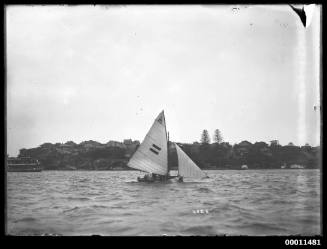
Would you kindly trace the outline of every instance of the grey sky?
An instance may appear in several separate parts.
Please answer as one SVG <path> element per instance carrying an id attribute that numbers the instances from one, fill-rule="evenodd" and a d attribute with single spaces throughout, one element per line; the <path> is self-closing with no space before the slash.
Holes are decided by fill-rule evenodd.
<path id="1" fill-rule="evenodd" d="M 313 145 L 319 145 L 319 114 L 313 110 L 313 105 L 319 105 L 320 15 L 318 6 L 315 11 L 311 25 L 305 29 L 297 16 L 288 5 L 274 6 L 237 6 L 240 10 L 233 10 L 233 6 L 144 6 L 73 6 L 10 6 L 6 8 L 7 48 L 7 146 L 9 155 L 16 155 L 19 149 L 35 147 L 45 142 L 57 142 L 93 140 L 104 142 L 129 138 L 142 140 L 159 112 L 165 110 L 167 126 L 171 140 L 181 142 L 198 141 L 202 130 L 207 128 L 211 136 L 216 128 L 221 130 L 224 140 L 233 144 L 245 140 L 252 142 L 278 139 L 282 145 L 291 142 L 301 145 L 307 142 Z"/>

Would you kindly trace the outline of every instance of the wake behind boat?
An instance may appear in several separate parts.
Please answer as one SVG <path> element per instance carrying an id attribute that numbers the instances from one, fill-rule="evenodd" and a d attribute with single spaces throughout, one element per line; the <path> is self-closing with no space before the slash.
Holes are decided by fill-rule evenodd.
<path id="1" fill-rule="evenodd" d="M 168 164 L 168 144 L 169 140 L 167 134 L 164 112 L 163 110 L 155 120 L 140 146 L 130 159 L 127 165 L 132 168 L 149 173 L 142 178 L 138 177 L 138 182 L 167 182 L 177 178 L 178 182 L 182 182 L 184 177 L 200 178 L 208 176 L 195 164 L 179 146 L 175 142 L 174 145 L 176 147 L 178 162 L 178 176 L 171 176 Z"/>

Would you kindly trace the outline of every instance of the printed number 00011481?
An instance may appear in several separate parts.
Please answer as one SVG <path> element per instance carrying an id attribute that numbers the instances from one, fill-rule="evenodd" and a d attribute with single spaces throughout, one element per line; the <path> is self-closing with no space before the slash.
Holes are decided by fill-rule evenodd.
<path id="1" fill-rule="evenodd" d="M 320 240 L 318 239 L 308 239 L 310 240 L 302 239 L 286 239 L 285 241 L 285 245 L 316 245 L 320 246 L 321 244 L 320 245 Z"/>

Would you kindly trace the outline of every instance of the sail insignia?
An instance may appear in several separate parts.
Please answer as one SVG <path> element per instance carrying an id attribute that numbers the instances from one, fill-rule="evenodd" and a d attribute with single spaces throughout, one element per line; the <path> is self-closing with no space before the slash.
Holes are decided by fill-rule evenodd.
<path id="1" fill-rule="evenodd" d="M 154 144 L 151 145 L 156 149 L 160 151 L 161 149 L 161 148 Z"/>
<path id="2" fill-rule="evenodd" d="M 165 118 L 164 113 L 164 111 L 162 111 L 158 116 L 156 119 L 157 122 L 166 128 Z"/>
<path id="3" fill-rule="evenodd" d="M 155 149 L 150 148 L 149 150 L 156 154 L 157 155 L 160 153 L 154 150 Z"/>

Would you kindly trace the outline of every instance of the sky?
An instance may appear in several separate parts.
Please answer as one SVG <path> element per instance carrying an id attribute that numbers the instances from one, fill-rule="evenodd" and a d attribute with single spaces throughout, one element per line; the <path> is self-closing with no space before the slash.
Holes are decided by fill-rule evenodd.
<path id="1" fill-rule="evenodd" d="M 111 140 L 119 141 L 130 138 L 142 141 L 158 114 L 164 110 L 171 141 L 190 143 L 200 140 L 202 130 L 207 129 L 211 136 L 216 128 L 221 131 L 224 141 L 234 144 L 246 140 L 252 142 L 278 140 L 283 146 L 291 142 L 297 145 L 308 143 L 313 146 L 320 145 L 320 116 L 318 111 L 314 111 L 314 105 L 320 105 L 320 6 L 316 6 L 311 25 L 305 29 L 299 18 L 288 5 L 184 5 L 92 6 L 30 6 L 8 5 L 6 9 L 6 93 L 7 154 L 15 157 L 21 148 L 34 148 L 46 142 L 63 143 L 71 140 L 77 143 L 89 140 L 105 143 Z"/>

